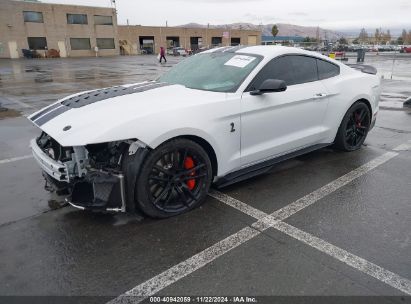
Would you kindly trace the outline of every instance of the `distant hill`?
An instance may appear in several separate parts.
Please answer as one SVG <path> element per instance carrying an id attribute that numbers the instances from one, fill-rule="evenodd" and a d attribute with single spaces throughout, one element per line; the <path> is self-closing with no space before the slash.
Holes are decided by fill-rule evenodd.
<path id="1" fill-rule="evenodd" d="M 278 36 L 296 36 L 309 37 L 316 38 L 317 32 L 317 27 L 312 27 L 295 25 L 291 24 L 277 23 L 279 31 Z M 209 25 L 209 28 L 224 28 L 252 30 L 262 30 L 262 36 L 270 36 L 273 24 L 259 25 L 248 23 L 231 23 L 233 24 L 215 25 Z M 319 28 L 319 34 L 321 39 L 336 40 L 344 36 L 342 33 L 335 31 Z M 178 26 L 180 27 L 203 28 L 207 28 L 207 25 L 200 24 L 196 23 L 191 23 L 187 24 Z"/>

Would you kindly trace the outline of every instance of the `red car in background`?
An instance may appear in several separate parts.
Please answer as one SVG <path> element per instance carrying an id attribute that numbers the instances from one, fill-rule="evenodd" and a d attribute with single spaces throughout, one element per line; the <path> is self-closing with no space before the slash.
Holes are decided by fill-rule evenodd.
<path id="1" fill-rule="evenodd" d="M 399 51 L 402 53 L 411 53 L 411 46 L 405 46 Z"/>

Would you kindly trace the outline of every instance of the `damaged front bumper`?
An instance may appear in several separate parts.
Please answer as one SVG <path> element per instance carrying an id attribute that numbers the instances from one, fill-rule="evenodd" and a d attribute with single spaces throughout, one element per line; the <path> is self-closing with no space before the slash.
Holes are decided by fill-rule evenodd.
<path id="1" fill-rule="evenodd" d="M 52 192 L 56 192 L 59 195 L 66 195 L 66 201 L 74 207 L 84 210 L 92 210 L 118 212 L 126 212 L 126 193 L 125 178 L 122 172 L 117 172 L 113 171 L 89 168 L 83 172 L 82 176 L 74 176 L 71 171 L 73 164 L 69 162 L 65 163 L 55 160 L 45 153 L 38 144 L 36 139 L 31 140 L 31 147 L 34 158 L 37 162 L 43 171 L 43 175 L 46 181 L 45 189 Z M 71 156 L 75 160 L 76 156 Z M 76 165 L 80 166 L 80 162 Z"/>

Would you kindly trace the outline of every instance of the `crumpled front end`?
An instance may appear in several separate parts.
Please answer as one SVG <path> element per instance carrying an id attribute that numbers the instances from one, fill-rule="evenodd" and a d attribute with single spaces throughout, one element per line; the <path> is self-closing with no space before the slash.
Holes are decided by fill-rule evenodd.
<path id="1" fill-rule="evenodd" d="M 88 145 L 84 146 L 64 147 L 47 134 L 44 131 L 39 137 L 31 141 L 31 146 L 33 155 L 43 171 L 46 182 L 45 188 L 50 191 L 55 192 L 59 195 L 67 195 L 66 201 L 75 207 L 85 210 L 114 211 L 126 212 L 126 193 L 126 182 L 122 166 L 122 158 L 134 153 L 140 148 L 145 148 L 139 141 L 123 141 Z"/>

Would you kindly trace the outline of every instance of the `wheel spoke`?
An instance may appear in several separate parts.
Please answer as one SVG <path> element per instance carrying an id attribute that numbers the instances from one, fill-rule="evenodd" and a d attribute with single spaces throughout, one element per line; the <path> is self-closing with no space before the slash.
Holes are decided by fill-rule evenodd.
<path id="1" fill-rule="evenodd" d="M 163 167 L 167 165 L 168 163 L 166 158 L 167 154 L 166 153 L 162 155 L 161 159 L 161 163 Z"/>
<path id="2" fill-rule="evenodd" d="M 165 187 L 161 193 L 157 196 L 153 202 L 154 205 L 158 205 L 157 204 L 163 197 L 167 192 L 168 194 L 168 192 L 170 188 L 170 186 L 166 186 L 168 187 Z"/>
<path id="3" fill-rule="evenodd" d="M 179 165 L 178 159 L 179 151 L 177 150 L 175 150 L 172 155 L 172 161 L 174 170 L 178 169 Z"/>
<path id="4" fill-rule="evenodd" d="M 350 130 L 352 131 L 350 132 L 346 135 L 346 138 L 347 142 L 354 136 L 355 132 L 354 130 Z"/>
<path id="5" fill-rule="evenodd" d="M 194 200 L 198 199 L 197 198 L 188 187 L 186 184 L 183 184 L 182 186 L 184 191 L 185 189 L 187 193 L 193 200 Z"/>
<path id="6" fill-rule="evenodd" d="M 183 172 L 182 171 L 182 175 L 187 175 L 192 173 L 193 172 L 194 172 L 199 169 L 203 168 L 206 165 L 204 164 L 200 164 L 198 165 Z"/>
<path id="7" fill-rule="evenodd" d="M 365 129 L 359 128 L 356 129 L 357 134 L 361 135 L 359 136 L 364 136 L 366 132 Z"/>
<path id="8" fill-rule="evenodd" d="M 178 186 L 175 187 L 175 188 L 178 194 L 182 199 L 183 204 L 188 207 L 189 206 L 188 199 L 183 190 Z"/>
<path id="9" fill-rule="evenodd" d="M 170 180 L 168 179 L 163 177 L 157 176 L 150 176 L 149 179 L 152 180 L 158 181 L 161 182 L 167 182 Z"/>
<path id="10" fill-rule="evenodd" d="M 184 164 L 187 156 L 188 150 L 186 149 L 184 149 L 184 153 L 183 156 L 180 161 L 179 169 L 184 169 Z"/>
<path id="11" fill-rule="evenodd" d="M 367 112 L 364 110 L 366 109 L 362 109 L 362 110 L 359 116 L 359 122 L 362 123 L 366 117 L 367 115 L 366 116 Z"/>
<path id="12" fill-rule="evenodd" d="M 198 174 L 200 175 L 187 176 L 182 178 L 181 180 L 184 181 L 195 179 L 200 179 L 198 178 L 204 177 L 207 175 L 205 174 Z"/>
<path id="13" fill-rule="evenodd" d="M 353 133 L 354 132 L 354 128 L 352 127 L 346 130 L 346 136 L 347 136 Z"/>
<path id="14" fill-rule="evenodd" d="M 152 168 L 155 169 L 165 174 L 166 175 L 171 175 L 171 173 L 167 170 L 158 165 L 156 165 Z"/>
<path id="15" fill-rule="evenodd" d="M 162 205 L 163 208 L 167 206 L 168 206 L 169 203 L 172 196 L 173 190 L 173 189 L 171 186 L 170 188 L 167 195 L 164 200 L 163 204 Z"/>
<path id="16" fill-rule="evenodd" d="M 354 131 L 353 135 L 352 144 L 353 147 L 356 146 L 357 142 L 357 135 Z"/>

